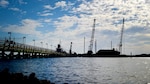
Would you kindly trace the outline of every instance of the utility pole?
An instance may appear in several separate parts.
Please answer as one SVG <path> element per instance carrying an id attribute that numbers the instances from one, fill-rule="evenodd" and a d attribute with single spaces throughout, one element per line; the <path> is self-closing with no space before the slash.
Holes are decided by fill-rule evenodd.
<path id="1" fill-rule="evenodd" d="M 25 50 L 26 38 L 24 35 L 23 40 L 23 55 L 24 57 Z"/>
<path id="2" fill-rule="evenodd" d="M 47 48 L 48 50 L 48 43 L 46 43 Z"/>
<path id="3" fill-rule="evenodd" d="M 33 51 L 32 55 L 35 55 L 34 51 L 35 53 L 35 39 L 33 39 L 33 43 L 34 47 L 33 46 Z"/>
<path id="4" fill-rule="evenodd" d="M 111 50 L 112 48 L 112 40 L 111 42 Z"/>
<path id="5" fill-rule="evenodd" d="M 33 39 L 34 45 L 35 48 L 35 39 Z"/>
<path id="6" fill-rule="evenodd" d="M 61 39 L 59 42 L 60 46 L 61 44 Z"/>
<path id="7" fill-rule="evenodd" d="M 85 55 L 85 36 L 84 38 L 84 49 L 83 50 Z"/>
<path id="8" fill-rule="evenodd" d="M 52 49 L 52 44 L 50 45 L 51 47 L 51 51 Z"/>
<path id="9" fill-rule="evenodd" d="M 93 46 L 94 37 L 95 29 L 95 23 L 96 19 L 94 19 L 93 27 L 92 32 L 90 43 L 88 53 L 89 55 L 93 54 L 93 50 L 92 52 Z"/>
<path id="10" fill-rule="evenodd" d="M 41 42 L 41 46 L 43 49 L 43 42 Z"/>
<path id="11" fill-rule="evenodd" d="M 26 37 L 23 37 L 23 44 L 27 43 L 25 42 L 26 40 L 25 41 Z"/>
<path id="12" fill-rule="evenodd" d="M 71 41 L 70 48 L 70 54 L 72 54 L 72 43 Z"/>
<path id="13" fill-rule="evenodd" d="M 95 39 L 95 54 L 97 51 L 97 41 Z"/>
<path id="14" fill-rule="evenodd" d="M 10 33 L 9 39 L 11 42 L 11 32 L 8 32 L 9 35 Z"/>

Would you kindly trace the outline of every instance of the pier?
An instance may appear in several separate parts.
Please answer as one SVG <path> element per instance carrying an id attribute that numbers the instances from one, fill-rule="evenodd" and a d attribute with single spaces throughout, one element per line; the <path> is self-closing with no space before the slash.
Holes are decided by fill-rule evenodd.
<path id="1" fill-rule="evenodd" d="M 63 56 L 67 53 L 56 52 L 58 51 L 46 48 L 38 47 L 34 45 L 35 46 L 25 44 L 23 43 L 16 42 L 12 40 L 4 39 L 5 40 L 0 39 L 0 59 L 16 59 L 25 58 L 23 59 L 30 58 L 39 58 L 37 57 L 41 58 L 43 57 L 47 58 L 48 57 L 61 56 L 59 55 Z"/>

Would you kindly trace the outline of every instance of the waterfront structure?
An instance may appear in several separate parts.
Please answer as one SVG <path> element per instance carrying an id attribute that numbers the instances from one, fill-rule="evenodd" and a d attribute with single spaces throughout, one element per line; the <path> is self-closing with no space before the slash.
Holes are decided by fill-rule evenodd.
<path id="1" fill-rule="evenodd" d="M 92 52 L 93 46 L 94 37 L 95 29 L 95 23 L 96 19 L 94 19 L 93 27 L 92 32 L 90 43 L 88 52 L 86 53 L 90 55 L 93 54 L 93 50 Z"/>
<path id="2" fill-rule="evenodd" d="M 121 32 L 120 40 L 119 49 L 121 55 L 122 53 L 122 43 L 123 37 L 124 25 L 124 17 L 123 19 Z"/>
<path id="3" fill-rule="evenodd" d="M 58 55 L 64 55 L 64 53 L 58 52 L 57 52 L 54 50 L 49 49 L 41 47 L 38 47 L 34 45 L 35 46 L 24 44 L 25 43 L 20 43 L 10 40 L 4 39 L 6 40 L 0 40 L 0 59 L 6 59 L 21 58 L 29 58 L 44 57 L 50 57 Z"/>
<path id="4" fill-rule="evenodd" d="M 112 55 L 119 56 L 120 54 L 120 52 L 119 51 L 115 51 L 115 49 L 109 49 L 111 50 L 107 49 L 109 50 L 99 50 L 96 54 L 96 55 L 105 56 L 114 56 Z"/>

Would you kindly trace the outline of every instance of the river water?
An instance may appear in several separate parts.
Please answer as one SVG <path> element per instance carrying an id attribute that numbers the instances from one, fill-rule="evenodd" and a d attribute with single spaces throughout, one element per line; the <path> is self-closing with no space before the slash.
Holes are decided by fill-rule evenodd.
<path id="1" fill-rule="evenodd" d="M 33 72 L 35 72 L 37 77 L 40 79 L 45 79 L 49 80 L 54 83 L 59 84 L 67 83 L 72 84 L 118 84 L 146 84 L 150 82 L 150 58 L 146 57 L 135 57 L 109 58 L 100 57 L 100 58 L 77 57 L 67 57 L 65 58 L 40 58 L 26 59 L 6 60 L 0 60 L 0 70 L 2 70 L 5 68 L 9 68 L 10 72 L 21 72 L 26 75 L 28 75 Z"/>

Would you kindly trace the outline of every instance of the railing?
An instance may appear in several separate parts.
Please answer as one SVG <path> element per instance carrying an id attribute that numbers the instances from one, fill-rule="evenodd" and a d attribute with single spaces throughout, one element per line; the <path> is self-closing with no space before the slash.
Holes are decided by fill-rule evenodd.
<path id="1" fill-rule="evenodd" d="M 13 53 L 16 52 L 18 52 L 20 54 L 21 53 L 32 54 L 37 55 L 37 53 L 40 55 L 48 55 L 52 54 L 59 55 L 66 55 L 64 53 L 56 52 L 55 50 L 44 48 L 39 47 L 26 44 L 16 42 L 5 39 L 6 40 L 0 40 L 0 48 L 1 54 L 0 52 L 1 56 L 4 56 L 5 52 L 4 54 L 5 51 L 9 51 Z"/>

